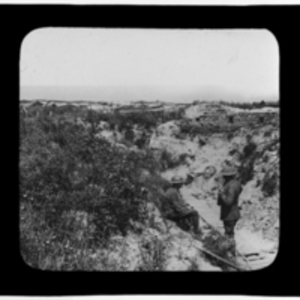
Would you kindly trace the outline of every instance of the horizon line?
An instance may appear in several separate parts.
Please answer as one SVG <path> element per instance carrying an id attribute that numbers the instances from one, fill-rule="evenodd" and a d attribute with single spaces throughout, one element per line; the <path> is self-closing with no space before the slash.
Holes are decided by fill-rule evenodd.
<path id="1" fill-rule="evenodd" d="M 184 103 L 190 104 L 196 102 L 220 102 L 237 103 L 241 103 L 237 101 L 227 100 L 216 100 L 218 99 L 212 100 L 208 100 L 202 99 L 204 100 L 197 99 L 183 102 L 177 101 L 156 100 L 130 100 L 126 101 L 122 100 L 115 100 L 111 101 L 107 100 L 92 100 L 88 99 L 76 100 L 72 100 L 52 99 L 36 98 L 34 99 L 21 99 L 18 101 L 30 101 L 35 102 L 39 101 L 58 102 L 93 102 L 98 103 L 96 102 L 107 103 L 111 103 L 121 101 L 125 102 L 129 102 L 129 104 L 132 102 L 151 102 L 155 103 L 156 102 L 171 103 L 186 104 Z M 264 102 L 266 103 L 279 102 L 280 100 L 281 99 L 273 100 L 265 100 L 261 100 L 245 102 L 242 103 Z"/>

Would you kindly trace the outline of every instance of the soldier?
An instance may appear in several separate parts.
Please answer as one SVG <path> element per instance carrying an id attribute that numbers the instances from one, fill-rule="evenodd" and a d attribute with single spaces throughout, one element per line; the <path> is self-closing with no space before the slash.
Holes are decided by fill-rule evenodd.
<path id="1" fill-rule="evenodd" d="M 223 178 L 223 182 L 219 189 L 218 200 L 218 205 L 221 206 L 221 212 L 220 219 L 223 221 L 225 232 L 226 237 L 228 237 L 231 244 L 235 245 L 234 238 L 234 228 L 237 222 L 240 218 L 240 213 L 238 205 L 238 198 L 242 191 L 241 183 L 237 178 L 237 172 L 235 168 L 230 166 L 225 166 L 220 174 Z"/>
<path id="2" fill-rule="evenodd" d="M 166 192 L 163 206 L 164 206 L 165 217 L 177 223 L 177 224 L 183 221 L 187 220 L 192 224 L 193 230 L 195 234 L 200 234 L 201 232 L 199 228 L 199 214 L 195 209 L 185 202 L 180 193 L 180 190 L 184 183 L 184 179 L 180 176 L 173 176 L 171 180 L 172 185 Z"/>

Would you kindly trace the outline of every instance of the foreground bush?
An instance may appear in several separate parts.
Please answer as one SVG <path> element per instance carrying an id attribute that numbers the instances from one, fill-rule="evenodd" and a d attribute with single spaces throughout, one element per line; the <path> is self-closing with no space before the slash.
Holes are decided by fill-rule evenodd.
<path id="1" fill-rule="evenodd" d="M 216 231 L 212 230 L 209 235 L 207 235 L 203 241 L 204 247 L 208 250 L 229 262 L 235 264 L 235 263 L 234 259 L 232 255 L 234 252 L 234 247 L 232 246 L 230 247 L 229 243 L 227 238 L 222 236 L 218 233 Z M 204 255 L 212 264 L 217 266 L 221 268 L 225 271 L 230 271 L 234 270 L 234 269 L 221 261 L 215 258 L 208 255 L 209 254 L 204 254 Z"/>
<path id="2" fill-rule="evenodd" d="M 21 138 L 20 161 L 20 190 L 21 194 L 20 203 L 27 209 L 27 213 L 21 210 L 21 215 L 25 220 L 20 225 L 21 250 L 24 258 L 31 265 L 42 268 L 47 257 L 49 266 L 54 265 L 57 257 L 65 257 L 65 266 L 62 262 L 60 268 L 74 268 L 81 267 L 76 263 L 69 263 L 76 255 L 84 257 L 84 251 L 78 250 L 92 247 L 105 246 L 110 237 L 115 234 L 125 235 L 130 230 L 136 230 L 132 223 L 137 222 L 142 223 L 146 221 L 146 207 L 147 199 L 142 191 L 143 185 L 139 180 L 140 170 L 144 168 L 152 170 L 156 167 L 150 153 L 121 152 L 104 140 L 94 138 L 93 131 L 84 130 L 71 123 L 65 122 L 56 124 L 47 119 L 33 121 L 25 125 L 26 130 Z M 80 229 L 74 218 L 69 216 L 72 211 L 76 213 L 81 212 L 86 215 L 86 226 Z M 65 243 L 69 245 L 68 251 L 75 250 L 66 257 Z M 82 232 L 80 240 L 74 237 L 81 230 Z M 57 249 L 61 249 L 60 253 L 55 254 Z"/>
<path id="3" fill-rule="evenodd" d="M 262 187 L 261 188 L 264 195 L 268 197 L 271 197 L 275 195 L 278 189 L 278 177 L 276 173 L 273 173 L 272 175 L 269 173 L 267 173 L 264 178 L 262 183 Z"/>

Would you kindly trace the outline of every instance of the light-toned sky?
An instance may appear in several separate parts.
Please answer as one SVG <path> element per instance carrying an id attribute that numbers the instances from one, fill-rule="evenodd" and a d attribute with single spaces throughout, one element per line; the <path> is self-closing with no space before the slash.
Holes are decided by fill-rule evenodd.
<path id="1" fill-rule="evenodd" d="M 42 28 L 28 33 L 21 46 L 20 67 L 21 99 L 37 98 L 71 100 L 103 100 L 107 101 L 152 100 L 178 101 L 209 100 L 248 101 L 279 100 L 279 47 L 273 34 L 266 30 L 193 30 L 129 29 L 89 29 L 67 28 Z"/>

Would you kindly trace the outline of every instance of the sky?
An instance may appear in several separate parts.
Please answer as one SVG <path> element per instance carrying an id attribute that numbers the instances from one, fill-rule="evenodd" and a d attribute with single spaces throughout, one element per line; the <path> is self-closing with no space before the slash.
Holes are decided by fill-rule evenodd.
<path id="1" fill-rule="evenodd" d="M 168 30 L 154 29 L 54 28 L 49 27 L 32 31 L 23 40 L 20 51 L 20 99 L 76 100 L 127 101 L 144 100 L 154 100 L 181 102 L 199 100 L 252 101 L 270 101 L 279 99 L 279 46 L 273 34 L 267 30 L 195 30 L 175 29 Z"/>

